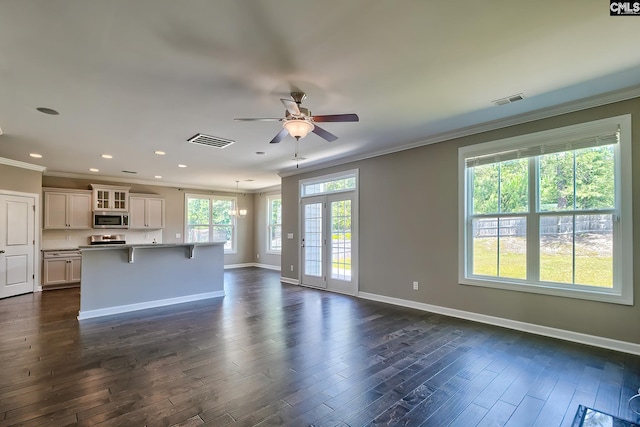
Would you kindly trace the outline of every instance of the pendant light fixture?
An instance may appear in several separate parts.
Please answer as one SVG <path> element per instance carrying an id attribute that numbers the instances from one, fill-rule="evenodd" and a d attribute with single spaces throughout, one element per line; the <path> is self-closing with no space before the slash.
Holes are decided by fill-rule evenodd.
<path id="1" fill-rule="evenodd" d="M 237 215 L 237 217 L 242 218 L 246 217 L 247 213 L 247 210 L 245 209 L 240 208 L 239 203 L 239 180 L 236 180 L 236 205 L 234 209 L 232 209 L 230 213 L 232 216 Z"/>

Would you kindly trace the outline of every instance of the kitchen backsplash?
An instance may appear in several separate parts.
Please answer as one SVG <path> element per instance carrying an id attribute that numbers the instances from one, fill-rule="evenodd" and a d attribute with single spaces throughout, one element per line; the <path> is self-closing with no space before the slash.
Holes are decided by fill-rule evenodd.
<path id="1" fill-rule="evenodd" d="M 84 246 L 89 245 L 89 238 L 91 235 L 104 234 L 124 234 L 127 244 L 136 244 L 153 243 L 155 238 L 155 243 L 162 243 L 162 230 L 147 231 L 145 230 L 110 230 L 106 229 L 102 230 L 96 230 L 90 229 L 88 230 L 42 230 L 41 249 L 45 250 L 50 249 L 72 249 Z"/>

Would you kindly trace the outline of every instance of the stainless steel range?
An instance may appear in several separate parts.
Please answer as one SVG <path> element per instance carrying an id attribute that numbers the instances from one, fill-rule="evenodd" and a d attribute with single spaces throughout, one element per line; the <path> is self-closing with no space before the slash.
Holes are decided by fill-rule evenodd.
<path id="1" fill-rule="evenodd" d="M 90 236 L 90 245 L 118 244 L 126 244 L 125 235 L 123 234 L 109 234 L 105 235 L 94 235 Z"/>

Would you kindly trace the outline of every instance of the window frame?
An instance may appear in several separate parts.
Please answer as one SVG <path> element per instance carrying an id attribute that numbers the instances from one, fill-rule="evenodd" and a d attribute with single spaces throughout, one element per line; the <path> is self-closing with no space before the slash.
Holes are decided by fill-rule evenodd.
<path id="1" fill-rule="evenodd" d="M 310 178 L 299 181 L 299 198 L 302 199 L 304 198 L 343 192 L 350 192 L 357 191 L 358 187 L 358 169 L 355 169 L 346 171 L 330 174 L 319 177 Z M 354 188 L 349 188 L 337 190 L 328 190 L 315 192 L 311 193 L 306 191 L 307 187 L 318 185 L 322 185 L 337 181 L 354 178 Z"/>
<path id="2" fill-rule="evenodd" d="M 458 151 L 458 193 L 459 197 L 458 222 L 458 280 L 460 284 L 598 301 L 628 305 L 633 305 L 633 224 L 632 209 L 631 114 L 623 115 L 520 136 L 461 147 Z M 575 140 L 594 136 L 616 128 L 620 131 L 619 141 L 614 147 L 615 202 L 613 260 L 614 283 L 612 289 L 585 285 L 565 284 L 540 281 L 536 272 L 536 281 L 489 276 L 473 275 L 470 269 L 470 255 L 472 250 L 470 246 L 472 193 L 471 174 L 467 172 L 466 160 L 470 158 L 493 155 L 543 145 Z M 530 195 L 529 211 L 523 214 L 495 214 L 496 217 L 519 215 L 527 216 L 527 240 L 539 231 L 536 223 L 540 217 L 551 213 L 540 210 L 538 190 L 539 175 L 530 165 L 528 183 Z M 539 262 L 530 264 L 531 258 L 539 260 L 538 256 L 532 257 L 527 254 L 527 268 L 539 270 Z M 556 212 L 557 215 L 571 215 L 578 212 L 572 210 L 565 212 Z M 533 247 L 533 243 L 528 243 L 527 249 Z M 529 164 L 538 163 L 531 158 Z"/>
<path id="3" fill-rule="evenodd" d="M 282 251 L 282 222 L 278 223 L 272 223 L 273 214 L 272 216 L 273 201 L 277 200 L 281 200 L 281 204 L 280 221 L 282 216 L 282 199 L 281 194 L 273 194 L 266 197 L 267 203 L 267 225 L 266 229 L 267 233 L 267 242 L 266 253 L 280 255 Z M 271 245 L 271 234 L 273 227 L 279 227 L 281 236 L 281 244 L 280 249 L 274 249 Z"/>
<path id="4" fill-rule="evenodd" d="M 231 224 L 215 224 L 212 217 L 213 209 L 212 209 L 214 201 L 231 201 L 231 209 L 237 209 L 237 197 L 191 193 L 185 193 L 184 202 L 184 239 L 185 243 L 190 243 L 188 239 L 189 237 L 188 206 L 190 199 L 208 199 L 209 203 L 209 219 L 208 224 L 197 224 L 201 226 L 207 226 L 209 230 L 209 242 L 212 241 L 213 232 L 213 228 L 222 226 L 226 227 L 231 226 L 231 249 L 224 248 L 224 254 L 237 254 L 237 219 L 236 215 L 231 215 Z"/>

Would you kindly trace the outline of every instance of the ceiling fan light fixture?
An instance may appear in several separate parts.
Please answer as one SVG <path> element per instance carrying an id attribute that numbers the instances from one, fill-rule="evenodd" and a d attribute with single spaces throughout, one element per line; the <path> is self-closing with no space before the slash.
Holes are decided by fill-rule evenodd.
<path id="1" fill-rule="evenodd" d="M 284 122 L 283 126 L 288 132 L 292 136 L 298 140 L 305 137 L 306 135 L 314 129 L 314 125 L 310 121 L 303 119 L 289 119 Z"/>

